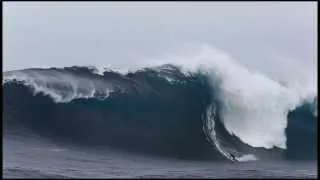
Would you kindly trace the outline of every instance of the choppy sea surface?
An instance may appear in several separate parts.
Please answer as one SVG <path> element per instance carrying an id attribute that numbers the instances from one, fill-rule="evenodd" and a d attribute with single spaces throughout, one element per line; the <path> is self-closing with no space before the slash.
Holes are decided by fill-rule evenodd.
<path id="1" fill-rule="evenodd" d="M 3 174 L 3 178 L 170 178 L 267 178 L 317 178 L 317 163 L 308 161 L 272 161 L 266 162 L 260 161 L 238 162 L 216 162 L 188 161 L 176 159 L 171 159 L 149 156 L 146 157 L 139 154 L 121 152 L 110 150 L 96 151 L 89 148 L 74 147 L 52 142 L 44 142 L 39 139 L 26 137 L 17 139 L 13 136 L 9 138 L 4 137 Z"/>

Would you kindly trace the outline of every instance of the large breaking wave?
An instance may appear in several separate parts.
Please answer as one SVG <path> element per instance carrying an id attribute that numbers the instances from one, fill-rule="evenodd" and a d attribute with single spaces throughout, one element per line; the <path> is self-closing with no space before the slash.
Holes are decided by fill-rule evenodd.
<path id="1" fill-rule="evenodd" d="M 210 55 L 202 53 L 192 59 L 188 59 L 189 65 L 185 65 L 182 61 L 172 64 L 161 61 L 161 65 L 143 68 L 125 73 L 108 70 L 99 74 L 94 68 L 84 67 L 48 68 L 46 69 L 36 68 L 4 72 L 3 88 L 4 92 L 4 112 L 5 128 L 9 130 L 17 128 L 17 124 L 24 126 L 43 136 L 91 146 L 107 146 L 137 152 L 184 158 L 192 158 L 208 160 L 215 159 L 231 159 L 231 153 L 240 161 L 263 159 L 317 159 L 317 119 L 317 98 L 315 92 L 304 94 L 291 87 L 268 78 L 262 74 L 255 72 L 251 72 L 221 53 L 218 59 L 213 61 L 207 59 Z"/>

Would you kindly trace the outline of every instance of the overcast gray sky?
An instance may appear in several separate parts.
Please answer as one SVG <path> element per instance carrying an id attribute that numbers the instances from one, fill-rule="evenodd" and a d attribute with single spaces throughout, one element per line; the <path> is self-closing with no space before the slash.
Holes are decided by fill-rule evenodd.
<path id="1" fill-rule="evenodd" d="M 269 66 L 283 59 L 293 59 L 314 68 L 317 62 L 317 2 L 293 2 L 289 3 L 281 2 L 4 2 L 3 43 L 4 52 L 3 59 L 4 71 L 32 67 L 86 65 L 122 67 L 134 67 L 137 59 L 141 57 L 148 57 L 153 58 L 172 51 L 187 43 L 205 43 L 210 44 L 226 52 L 242 63 L 272 70 Z"/>

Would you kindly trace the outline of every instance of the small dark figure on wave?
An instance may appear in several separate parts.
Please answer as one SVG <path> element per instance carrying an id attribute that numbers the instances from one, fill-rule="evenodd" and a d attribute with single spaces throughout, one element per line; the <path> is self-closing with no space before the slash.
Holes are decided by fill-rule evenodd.
<path id="1" fill-rule="evenodd" d="M 233 161 L 235 161 L 236 160 L 234 155 L 230 153 L 229 153 Z"/>

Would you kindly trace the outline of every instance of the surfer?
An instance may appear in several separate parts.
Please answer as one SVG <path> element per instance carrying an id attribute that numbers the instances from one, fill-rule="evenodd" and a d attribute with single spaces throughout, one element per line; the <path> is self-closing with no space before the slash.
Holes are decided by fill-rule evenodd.
<path id="1" fill-rule="evenodd" d="M 234 155 L 230 153 L 229 153 L 233 161 L 235 161 L 236 160 Z"/>

